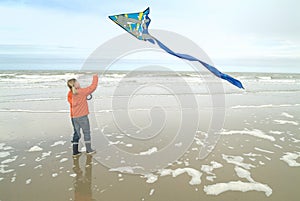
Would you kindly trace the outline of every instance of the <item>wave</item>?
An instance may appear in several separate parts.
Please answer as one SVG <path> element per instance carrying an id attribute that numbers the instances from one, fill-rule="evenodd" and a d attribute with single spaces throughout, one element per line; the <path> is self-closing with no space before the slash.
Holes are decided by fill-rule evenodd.
<path id="1" fill-rule="evenodd" d="M 0 101 L 0 103 L 7 102 L 28 102 L 41 101 L 45 101 L 60 100 L 66 100 L 62 98 L 31 98 L 31 99 L 29 98 L 27 99 L 12 99 L 5 101 Z"/>
<path id="2" fill-rule="evenodd" d="M 257 76 L 257 78 L 264 80 L 271 80 L 273 78 L 270 76 Z"/>
<path id="3" fill-rule="evenodd" d="M 298 80 L 292 79 L 262 79 L 257 81 L 261 82 L 274 83 L 283 83 L 287 84 L 288 83 L 293 83 L 291 84 L 297 83 Z"/>
<path id="4" fill-rule="evenodd" d="M 271 108 L 286 107 L 295 107 L 300 106 L 300 104 L 281 104 L 277 105 L 271 104 L 268 104 L 264 105 L 240 105 L 232 106 L 231 109 L 237 109 L 252 108 Z"/>
<path id="5" fill-rule="evenodd" d="M 32 113 L 68 113 L 71 111 L 67 110 L 55 110 L 57 111 L 53 110 L 34 110 L 18 109 L 0 109 L 0 112 L 17 112 Z"/>
<path id="6" fill-rule="evenodd" d="M 0 82 L 1 83 L 12 83 L 16 84 L 23 83 L 46 83 L 50 82 L 67 81 L 67 80 L 72 78 L 76 78 L 80 75 L 72 73 L 65 73 L 67 74 L 57 75 L 39 74 L 26 74 L 22 75 L 6 76 L 2 76 Z"/>
<path id="7" fill-rule="evenodd" d="M 222 84 L 224 88 L 224 94 L 240 95 L 244 93 L 285 93 L 300 92 L 300 75 L 284 74 L 262 74 L 240 73 L 235 73 L 240 80 L 245 83 L 246 87 L 245 91 L 233 89 L 221 80 L 214 77 L 210 74 L 203 74 L 187 72 L 179 72 L 176 74 L 168 72 L 134 72 L 128 77 L 126 72 L 109 72 L 104 74 L 98 73 L 100 77 L 99 86 L 106 88 L 112 87 L 116 87 L 121 83 L 127 85 L 145 85 L 153 84 L 170 85 L 176 87 L 180 90 L 182 86 L 188 84 L 192 89 L 194 95 L 214 95 L 209 93 L 208 92 L 208 86 L 214 86 L 218 84 Z M 83 85 L 88 85 L 91 80 L 91 76 L 92 72 L 71 72 L 55 71 L 51 72 L 47 71 L 43 72 L 35 71 L 18 71 L 14 72 L 6 71 L 0 72 L 0 88 L 8 90 L 13 89 L 37 89 L 36 92 L 40 88 L 61 88 L 66 87 L 66 81 L 71 78 L 78 78 Z M 186 94 L 184 91 L 182 94 Z"/>
<path id="8" fill-rule="evenodd" d="M 4 109 L 0 109 L 0 112 L 6 112 L 25 113 L 68 113 L 71 111 L 67 110 L 37 110 L 19 109 L 10 109 L 6 108 Z M 103 109 L 94 111 L 90 111 L 90 114 L 95 113 L 109 113 L 119 111 L 147 111 L 147 112 L 151 111 L 151 108 L 134 108 L 130 109 L 123 107 L 125 108 L 111 109 Z M 177 110 L 175 111 L 186 110 L 194 110 L 198 108 L 191 108 L 185 107 L 187 108 L 173 107 L 163 107 L 164 110 L 168 111 L 172 111 Z M 201 110 L 211 110 L 214 108 L 210 107 L 202 107 L 197 109 L 200 111 Z M 220 108 L 223 109 L 225 108 Z"/>

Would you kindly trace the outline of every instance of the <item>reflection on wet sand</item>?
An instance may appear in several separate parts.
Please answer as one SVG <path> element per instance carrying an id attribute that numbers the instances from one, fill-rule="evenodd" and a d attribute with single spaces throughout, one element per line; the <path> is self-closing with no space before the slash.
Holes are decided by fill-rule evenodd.
<path id="1" fill-rule="evenodd" d="M 96 200 L 92 198 L 91 180 L 92 178 L 92 157 L 91 155 L 87 155 L 86 157 L 86 161 L 84 171 L 84 173 L 79 164 L 79 162 L 80 156 L 76 157 L 73 157 L 73 170 L 76 175 L 74 183 L 74 200 L 77 201 L 91 201 Z"/>

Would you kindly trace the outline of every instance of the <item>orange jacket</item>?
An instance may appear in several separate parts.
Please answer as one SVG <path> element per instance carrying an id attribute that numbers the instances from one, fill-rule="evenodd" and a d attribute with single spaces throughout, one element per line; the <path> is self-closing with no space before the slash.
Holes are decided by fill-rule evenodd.
<path id="1" fill-rule="evenodd" d="M 86 98 L 87 96 L 96 90 L 98 83 L 98 76 L 94 74 L 92 84 L 89 86 L 85 88 L 81 88 L 77 89 L 77 93 L 75 96 L 70 90 L 68 93 L 68 101 L 70 104 L 70 114 L 72 118 L 80 117 L 85 116 L 89 114 L 88 105 Z"/>

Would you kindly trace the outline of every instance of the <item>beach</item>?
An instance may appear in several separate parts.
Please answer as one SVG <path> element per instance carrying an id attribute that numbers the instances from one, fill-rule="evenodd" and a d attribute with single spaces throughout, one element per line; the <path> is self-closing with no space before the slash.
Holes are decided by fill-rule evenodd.
<path id="1" fill-rule="evenodd" d="M 96 141 L 101 133 L 109 143 L 108 148 L 115 147 L 137 156 L 144 156 L 143 160 L 156 154 L 159 159 L 159 153 L 176 137 L 175 133 L 180 129 L 179 124 L 184 113 L 190 117 L 194 108 L 177 102 L 187 99 L 193 98 L 197 107 L 197 124 L 193 119 L 189 119 L 184 126 L 196 129 L 193 133 L 186 133 L 187 138 L 193 136 L 192 142 L 174 142 L 174 155 L 177 149 L 189 144 L 184 154 L 178 156 L 176 160 L 170 156 L 170 162 L 151 172 L 136 172 L 133 165 L 129 167 L 129 162 L 120 156 L 119 165 L 110 168 L 109 157 L 101 154 L 110 153 L 112 158 L 122 154 L 104 151 L 101 142 L 93 142 L 94 147 L 98 152 L 93 156 L 88 156 L 85 152 L 78 158 L 72 158 L 71 139 L 73 130 L 70 119 L 66 80 L 75 77 L 85 86 L 91 83 L 93 72 L 37 71 L 0 71 L 0 78 L 0 190 L 0 201 L 67 200 L 164 200 L 180 201 L 185 200 L 250 200 L 295 201 L 299 199 L 300 173 L 300 74 L 236 73 L 231 74 L 243 82 L 245 90 L 237 89 L 225 82 L 221 83 L 224 88 L 221 92 L 215 93 L 208 88 L 202 75 L 196 73 L 184 72 L 178 73 L 175 80 L 173 74 L 140 72 L 124 79 L 126 72 L 112 72 L 104 74 L 99 73 L 99 86 L 89 103 L 92 138 Z M 152 133 L 135 132 L 134 139 L 127 135 L 132 128 L 125 123 L 116 124 L 116 118 L 121 118 L 124 113 L 115 111 L 129 112 L 137 127 L 145 128 L 150 122 L 159 125 L 161 114 L 159 108 L 156 116 L 149 116 L 149 108 L 158 106 L 163 107 L 166 121 L 162 130 L 157 131 L 160 135 L 147 137 Z M 209 130 L 215 114 L 213 100 L 224 97 L 219 106 L 224 114 L 222 127 L 212 145 L 213 149 L 202 159 L 199 154 Z M 179 78 L 184 79 L 190 88 L 189 94 L 181 83 L 177 83 Z M 175 86 L 176 94 L 169 93 L 163 86 Z M 145 86 L 136 91 L 132 99 L 129 92 L 139 86 Z M 125 102 L 130 99 L 128 108 L 123 108 Z M 121 82 L 123 86 L 116 92 Z M 120 132 L 120 124 L 125 132 Z M 107 164 L 101 163 L 107 158 Z"/>

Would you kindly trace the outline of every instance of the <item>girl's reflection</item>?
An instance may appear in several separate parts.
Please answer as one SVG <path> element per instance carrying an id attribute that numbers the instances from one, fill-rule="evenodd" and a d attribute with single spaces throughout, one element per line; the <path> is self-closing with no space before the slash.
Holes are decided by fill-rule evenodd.
<path id="1" fill-rule="evenodd" d="M 74 190 L 75 188 L 74 195 L 74 200 L 77 201 L 94 201 L 94 199 L 92 199 L 91 180 L 92 176 L 92 155 L 87 155 L 86 158 L 85 170 L 84 175 L 82 169 L 80 168 L 79 161 L 79 157 L 73 157 L 73 170 L 76 175 L 74 183 Z"/>

